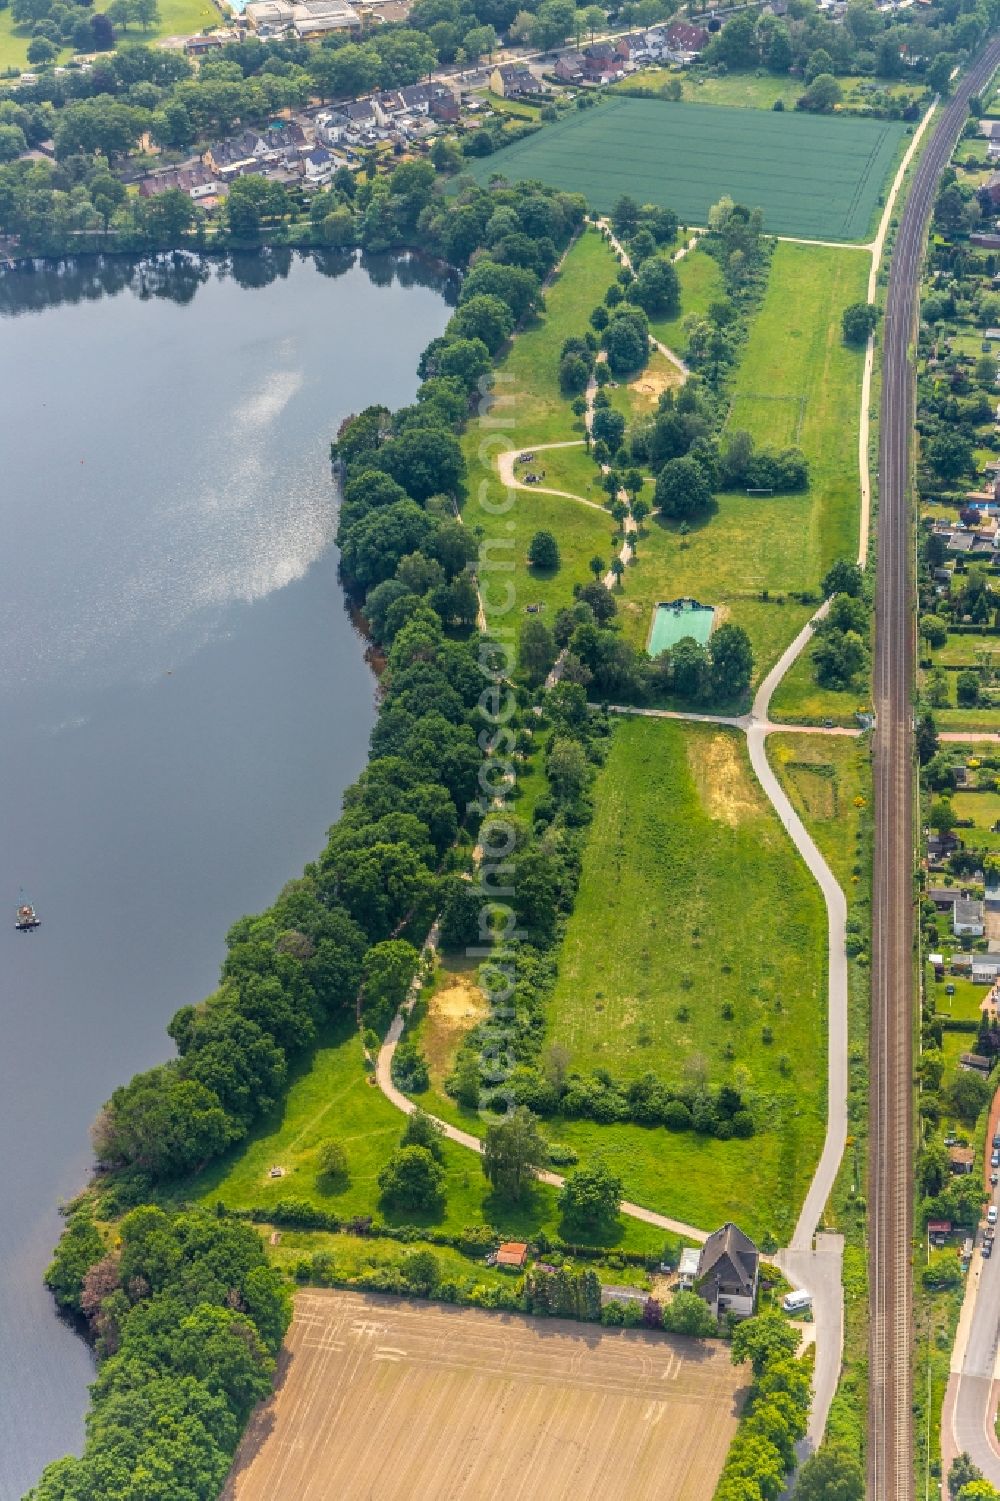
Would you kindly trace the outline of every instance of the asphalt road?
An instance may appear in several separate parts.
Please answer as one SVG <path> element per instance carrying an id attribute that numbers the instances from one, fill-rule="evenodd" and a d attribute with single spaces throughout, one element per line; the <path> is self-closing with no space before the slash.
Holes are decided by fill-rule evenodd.
<path id="1" fill-rule="evenodd" d="M 912 1232 L 913 822 L 912 700 L 915 620 L 911 571 L 910 440 L 914 417 L 914 375 L 909 352 L 915 330 L 918 290 L 929 218 L 939 177 L 968 116 L 968 98 L 985 84 L 1000 60 L 1000 42 L 994 41 L 958 84 L 954 96 L 942 111 L 917 169 L 900 222 L 893 253 L 883 331 L 875 670 L 876 733 L 874 739 L 875 832 L 873 917 L 869 1225 L 870 1340 L 868 1495 L 871 1501 L 904 1501 L 913 1496 L 911 1236 Z"/>

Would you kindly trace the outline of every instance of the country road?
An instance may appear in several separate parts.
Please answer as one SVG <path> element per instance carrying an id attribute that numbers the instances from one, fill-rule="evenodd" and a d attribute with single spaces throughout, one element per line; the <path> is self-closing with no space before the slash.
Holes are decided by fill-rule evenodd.
<path id="1" fill-rule="evenodd" d="M 994 42 L 958 84 L 953 100 L 943 109 L 917 169 L 903 210 L 892 258 L 883 334 L 874 702 L 878 721 L 874 741 L 875 832 L 872 973 L 869 1223 L 870 1324 L 868 1494 L 870 1501 L 905 1501 L 913 1496 L 911 1236 L 912 1232 L 913 820 L 913 748 L 911 718 L 915 621 L 911 568 L 910 439 L 914 418 L 914 378 L 911 355 L 926 234 L 937 183 L 968 116 L 968 99 L 984 85 L 1000 61 L 1000 42 Z"/>

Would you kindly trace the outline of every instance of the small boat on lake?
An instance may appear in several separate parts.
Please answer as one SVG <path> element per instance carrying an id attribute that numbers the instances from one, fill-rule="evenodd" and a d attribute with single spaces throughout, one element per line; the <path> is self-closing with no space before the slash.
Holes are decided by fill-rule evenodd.
<path id="1" fill-rule="evenodd" d="M 40 927 L 40 920 L 32 904 L 24 903 L 17 908 L 15 926 L 18 931 L 31 931 Z"/>

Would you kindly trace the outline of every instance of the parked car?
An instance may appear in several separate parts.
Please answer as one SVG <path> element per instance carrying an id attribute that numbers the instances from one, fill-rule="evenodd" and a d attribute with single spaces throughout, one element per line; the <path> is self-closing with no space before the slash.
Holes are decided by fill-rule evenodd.
<path id="1" fill-rule="evenodd" d="M 996 1187 L 1000 1181 L 1000 1172 L 996 1171 L 992 1171 L 990 1174 L 990 1182 L 991 1186 Z"/>
<path id="2" fill-rule="evenodd" d="M 994 1150 L 991 1156 L 991 1168 L 1000 1168 L 1000 1151 Z"/>
<path id="3" fill-rule="evenodd" d="M 988 1241 L 983 1244 L 982 1251 L 982 1255 L 984 1259 L 990 1259 L 992 1253 L 993 1241 Z"/>
<path id="4" fill-rule="evenodd" d="M 995 1226 L 998 1218 L 998 1210 L 996 1204 L 991 1204 L 988 1209 L 987 1214 L 987 1224 Z"/>

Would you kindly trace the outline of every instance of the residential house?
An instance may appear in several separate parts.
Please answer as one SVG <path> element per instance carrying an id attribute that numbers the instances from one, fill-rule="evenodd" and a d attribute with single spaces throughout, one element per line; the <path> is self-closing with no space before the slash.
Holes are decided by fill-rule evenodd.
<path id="1" fill-rule="evenodd" d="M 979 938 L 983 936 L 985 929 L 984 903 L 965 894 L 956 898 L 953 911 L 952 924 L 953 933 L 957 937 L 966 937 Z"/>
<path id="2" fill-rule="evenodd" d="M 993 952 L 984 954 L 972 953 L 971 977 L 974 984 L 993 984 L 1000 976 L 1000 954 Z"/>
<path id="3" fill-rule="evenodd" d="M 263 135 L 259 132 L 251 130 L 244 130 L 237 135 L 212 144 L 204 152 L 202 160 L 213 172 L 220 173 L 225 169 L 230 169 L 247 162 L 264 160 L 268 155 L 269 149 Z"/>
<path id="4" fill-rule="evenodd" d="M 152 198 L 173 190 L 185 191 L 193 200 L 200 201 L 217 195 L 224 190 L 213 172 L 205 165 L 198 163 L 192 167 L 168 169 L 145 177 L 138 184 L 138 194 L 144 198 Z"/>
<path id="5" fill-rule="evenodd" d="M 563 84 L 577 84 L 583 81 L 584 61 L 582 54 L 578 53 L 568 53 L 559 58 L 553 68 L 553 73 Z"/>
<path id="6" fill-rule="evenodd" d="M 324 146 L 314 146 L 311 150 L 303 153 L 301 159 L 304 166 L 304 174 L 306 183 L 312 185 L 319 185 L 328 181 L 332 176 L 335 169 L 335 162 L 330 152 Z"/>
<path id="7" fill-rule="evenodd" d="M 519 1242 L 509 1242 L 501 1244 L 496 1253 L 496 1266 L 514 1269 L 521 1269 L 524 1265 L 527 1254 L 527 1244 Z"/>
<path id="8" fill-rule="evenodd" d="M 229 38 L 216 34 L 190 36 L 184 42 L 184 52 L 190 57 L 200 57 L 208 55 L 222 48 Z"/>
<path id="9" fill-rule="evenodd" d="M 753 1242 L 731 1222 L 709 1236 L 700 1253 L 695 1290 L 708 1304 L 717 1318 L 729 1313 L 741 1318 L 752 1316 L 755 1309 L 759 1278 L 759 1252 Z"/>
<path id="10" fill-rule="evenodd" d="M 931 863 L 939 864 L 943 862 L 962 845 L 961 839 L 951 831 L 946 833 L 931 833 L 927 840 L 928 858 Z"/>
<path id="11" fill-rule="evenodd" d="M 991 1068 L 990 1060 L 985 1056 L 974 1053 L 960 1053 L 959 1064 L 963 1070 L 988 1075 Z"/>
<path id="12" fill-rule="evenodd" d="M 665 31 L 665 45 L 666 55 L 672 60 L 686 65 L 696 60 L 707 45 L 711 35 L 706 28 L 683 21 L 674 21 Z"/>
<path id="13" fill-rule="evenodd" d="M 591 83 L 604 84 L 624 77 L 623 61 L 617 53 L 613 44 L 609 42 L 597 42 L 585 48 L 582 55 L 584 80 Z"/>
<path id="14" fill-rule="evenodd" d="M 993 173 L 978 190 L 977 195 L 985 213 L 989 213 L 1000 207 L 1000 173 Z"/>
<path id="15" fill-rule="evenodd" d="M 970 1174 L 974 1169 L 975 1154 L 972 1147 L 954 1146 L 948 1149 L 949 1170 L 956 1175 L 963 1175 Z"/>
<path id="16" fill-rule="evenodd" d="M 956 897 L 959 893 L 952 887 L 930 887 L 924 893 L 925 899 L 933 903 L 938 911 L 953 911 Z"/>
<path id="17" fill-rule="evenodd" d="M 531 98 L 544 92 L 543 85 L 524 64 L 504 63 L 495 67 L 490 74 L 490 88 L 493 93 L 504 98 Z"/>
<path id="18" fill-rule="evenodd" d="M 979 134 L 989 140 L 996 140 L 1000 141 L 1000 120 L 992 120 L 982 119 L 979 123 Z"/>
<path id="19" fill-rule="evenodd" d="M 985 908 L 987 912 L 993 912 L 1000 911 L 1000 884 L 995 884 L 995 876 L 992 883 L 988 877 L 985 886 Z"/>
<path id="20" fill-rule="evenodd" d="M 631 33 L 617 39 L 614 50 L 617 56 L 625 63 L 638 63 L 649 59 L 651 55 L 644 33 Z"/>
<path id="21" fill-rule="evenodd" d="M 952 954 L 951 961 L 951 972 L 956 975 L 967 975 L 971 977 L 972 963 L 972 953 L 961 951 L 957 951 Z"/>

